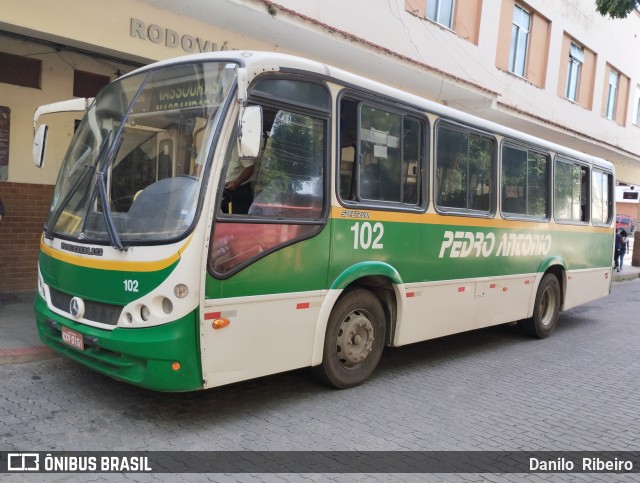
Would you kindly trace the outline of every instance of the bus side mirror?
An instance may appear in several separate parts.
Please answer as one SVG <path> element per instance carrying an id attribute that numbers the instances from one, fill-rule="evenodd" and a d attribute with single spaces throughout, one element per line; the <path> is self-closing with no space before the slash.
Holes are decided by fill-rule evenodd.
<path id="1" fill-rule="evenodd" d="M 36 167 L 40 168 L 44 165 L 46 142 L 47 138 L 48 126 L 45 124 L 43 124 L 38 127 L 34 137 L 33 150 L 33 160 Z"/>
<path id="2" fill-rule="evenodd" d="M 262 106 L 246 106 L 242 112 L 240 122 L 240 132 L 238 138 L 238 151 L 240 157 L 250 157 L 254 158 L 259 155 L 262 139 Z"/>

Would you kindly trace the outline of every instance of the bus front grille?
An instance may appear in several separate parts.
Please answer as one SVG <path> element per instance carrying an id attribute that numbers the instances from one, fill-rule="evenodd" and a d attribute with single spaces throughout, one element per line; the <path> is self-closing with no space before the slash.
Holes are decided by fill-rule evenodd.
<path id="1" fill-rule="evenodd" d="M 87 300 L 83 300 L 85 308 L 84 318 L 91 321 L 114 326 L 118 323 L 122 310 L 122 306 L 97 302 Z M 63 312 L 68 313 L 73 318 L 70 313 L 70 303 L 73 296 L 56 290 L 51 287 L 50 292 L 52 305 Z"/>

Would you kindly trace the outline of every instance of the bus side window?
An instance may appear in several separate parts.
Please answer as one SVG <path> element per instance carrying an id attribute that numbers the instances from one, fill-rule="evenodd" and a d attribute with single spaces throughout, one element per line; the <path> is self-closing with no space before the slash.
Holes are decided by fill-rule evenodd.
<path id="1" fill-rule="evenodd" d="M 454 208 L 467 208 L 467 154 L 468 134 L 460 131 L 439 126 L 437 137 L 437 153 L 436 157 L 438 170 L 437 203 L 440 206 Z"/>
<path id="2" fill-rule="evenodd" d="M 349 99 L 342 99 L 340 106 L 340 154 L 339 165 L 340 185 L 339 190 L 341 198 L 347 200 L 357 200 L 357 170 L 358 164 L 356 161 L 358 155 L 357 150 L 357 102 Z"/>
<path id="3" fill-rule="evenodd" d="M 341 198 L 346 201 L 402 203 L 416 206 L 419 202 L 421 165 L 422 161 L 422 141 L 423 123 L 402 113 L 350 99 L 342 99 L 340 106 L 339 194 Z"/>
<path id="4" fill-rule="evenodd" d="M 580 206 L 581 212 L 580 221 L 584 222 L 588 222 L 589 220 L 589 169 L 583 166 L 581 169 L 581 185 L 580 202 Z"/>
<path id="5" fill-rule="evenodd" d="M 503 146 L 502 153 L 501 192 L 502 199 L 501 212 L 512 215 L 524 215 L 539 218 L 548 218 L 549 195 L 548 182 L 549 164 L 550 158 L 548 154 L 534 151 L 524 146 L 509 143 Z"/>
<path id="6" fill-rule="evenodd" d="M 573 222 L 587 222 L 589 214 L 588 212 L 589 206 L 587 202 L 589 196 L 588 186 L 589 172 L 587 167 L 579 165 L 566 158 L 556 157 L 555 167 L 554 190 L 555 204 L 554 215 L 557 220 Z"/>
<path id="7" fill-rule="evenodd" d="M 592 178 L 592 204 L 591 208 L 592 214 L 592 220 L 594 224 L 605 225 L 612 221 L 612 208 L 613 206 L 611 192 L 613 184 L 611 174 L 606 173 L 598 170 L 594 170 Z"/>
<path id="8" fill-rule="evenodd" d="M 440 124 L 437 129 L 437 140 L 436 171 L 438 175 L 436 199 L 438 206 L 445 208 L 456 208 L 487 212 L 491 210 L 494 151 L 495 141 L 491 138 L 470 131 L 462 127 Z"/>

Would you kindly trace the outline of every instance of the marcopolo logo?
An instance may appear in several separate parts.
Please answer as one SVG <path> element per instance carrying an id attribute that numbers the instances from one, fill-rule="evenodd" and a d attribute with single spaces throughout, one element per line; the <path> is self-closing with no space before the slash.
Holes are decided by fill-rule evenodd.
<path id="1" fill-rule="evenodd" d="M 103 256 L 104 251 L 102 248 L 90 247 L 75 245 L 69 243 L 61 242 L 60 248 L 63 250 L 79 254 L 86 255 L 99 256 Z"/>
<path id="2" fill-rule="evenodd" d="M 438 258 L 456 258 L 502 256 L 539 256 L 549 254 L 553 238 L 548 234 L 504 233 L 499 239 L 494 232 L 445 231 Z"/>

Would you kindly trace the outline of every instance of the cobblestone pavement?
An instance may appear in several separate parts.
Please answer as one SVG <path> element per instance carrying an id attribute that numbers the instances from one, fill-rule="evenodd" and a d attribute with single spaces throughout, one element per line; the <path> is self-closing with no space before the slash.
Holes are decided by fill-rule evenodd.
<path id="1" fill-rule="evenodd" d="M 563 313 L 554 336 L 545 340 L 533 340 L 508 327 L 495 327 L 386 351 L 374 377 L 361 387 L 343 391 L 329 389 L 316 383 L 305 369 L 197 393 L 161 394 L 120 383 L 63 358 L 0 366 L 0 451 L 160 450 L 360 450 L 459 450 L 600 450 L 623 451 L 640 450 L 640 321 L 638 317 L 640 280 L 614 283 L 611 296 Z M 84 475 L 28 475 L 28 481 L 359 481 L 521 481 L 524 475 L 464 474 L 454 475 L 324 474 L 154 475 L 108 474 Z M 640 481 L 636 475 L 541 474 L 527 475 L 531 481 Z M 4 475 L 3 481 L 26 481 L 23 475 Z"/>

